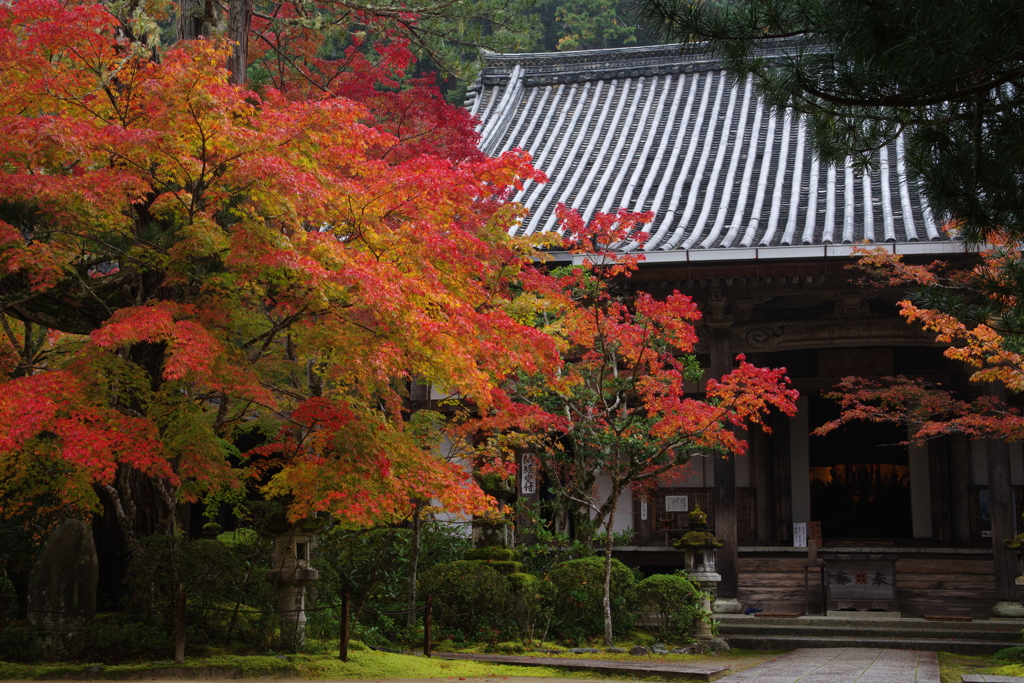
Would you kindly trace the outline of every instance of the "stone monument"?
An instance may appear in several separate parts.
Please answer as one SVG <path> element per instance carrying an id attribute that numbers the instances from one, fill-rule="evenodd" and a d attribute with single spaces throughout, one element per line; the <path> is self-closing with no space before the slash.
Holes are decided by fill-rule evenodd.
<path id="1" fill-rule="evenodd" d="M 74 632 L 82 629 L 93 617 L 96 610 L 96 596 L 99 574 L 98 557 L 91 528 L 86 522 L 78 519 L 66 519 L 53 531 L 36 560 L 30 574 L 28 592 L 28 621 L 43 633 L 43 654 L 50 659 L 60 659 L 68 653 L 68 647 Z"/>

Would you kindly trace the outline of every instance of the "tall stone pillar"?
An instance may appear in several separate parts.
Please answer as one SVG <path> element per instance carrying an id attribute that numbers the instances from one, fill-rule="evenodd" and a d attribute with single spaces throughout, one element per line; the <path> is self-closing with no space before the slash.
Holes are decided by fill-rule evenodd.
<path id="1" fill-rule="evenodd" d="M 717 568 L 721 578 L 715 603 L 713 608 L 716 613 L 740 613 L 743 607 L 738 601 L 738 551 L 736 497 L 736 478 L 735 455 L 725 457 L 719 456 L 714 457 L 715 533 L 725 544 L 717 554 Z M 729 327 L 731 320 L 719 314 L 709 320 L 710 334 L 711 375 L 718 379 L 733 370 L 733 363 Z"/>
<path id="2" fill-rule="evenodd" d="M 1024 617 L 1024 609 L 1018 601 L 1018 592 L 1015 582 L 1019 569 L 1016 551 L 1007 549 L 1004 544 L 1005 540 L 1013 538 L 1015 534 L 1014 508 L 1008 447 L 1004 439 L 985 439 L 987 453 L 989 502 L 992 524 L 993 555 L 997 602 L 992 611 L 994 617 Z M 985 383 L 985 396 L 1005 399 L 1005 388 L 999 384 Z"/>

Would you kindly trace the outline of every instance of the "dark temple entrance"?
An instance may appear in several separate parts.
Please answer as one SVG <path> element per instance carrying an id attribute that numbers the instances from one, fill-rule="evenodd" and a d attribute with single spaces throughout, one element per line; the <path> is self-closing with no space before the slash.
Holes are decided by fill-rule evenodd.
<path id="1" fill-rule="evenodd" d="M 897 426 L 865 422 L 852 423 L 826 435 L 810 437 L 810 487 L 812 519 L 822 521 L 822 535 L 827 538 L 910 538 L 913 534 L 912 528 L 908 449 L 901 442 L 906 440 L 906 431 Z M 809 399 L 809 419 L 813 427 L 838 417 L 840 411 L 834 401 L 812 395 Z"/>

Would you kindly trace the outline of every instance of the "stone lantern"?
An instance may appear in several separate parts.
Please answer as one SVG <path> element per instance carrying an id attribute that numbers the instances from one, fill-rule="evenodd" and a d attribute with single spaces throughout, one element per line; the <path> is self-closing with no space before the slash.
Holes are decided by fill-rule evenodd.
<path id="1" fill-rule="evenodd" d="M 1006 618 L 1019 618 L 1024 616 L 1024 574 L 1015 578 L 1015 583 L 1018 588 L 1018 598 L 1020 605 L 1017 605 L 1011 602 L 998 602 L 993 611 L 994 616 Z M 1024 532 L 1018 534 L 1012 539 L 1005 539 L 1004 544 L 1007 549 L 1020 552 L 1024 552 Z M 1024 528 L 1024 513 L 1022 513 L 1020 520 L 1020 528 Z"/>
<path id="2" fill-rule="evenodd" d="M 711 614 L 711 594 L 722 577 L 716 572 L 716 549 L 723 547 L 725 543 L 706 530 L 707 524 L 707 515 L 697 504 L 688 516 L 689 524 L 687 533 L 672 543 L 675 547 L 683 550 L 685 567 L 690 579 L 700 587 L 703 593 L 703 611 L 707 614 Z M 714 637 L 706 620 L 701 618 L 695 638 L 699 640 L 710 640 Z"/>
<path id="3" fill-rule="evenodd" d="M 472 523 L 472 541 L 474 547 L 501 547 L 510 548 L 514 546 L 513 528 L 510 520 L 498 511 L 485 515 L 476 517 Z M 504 508 L 514 495 L 514 489 L 513 480 L 504 478 L 496 474 L 482 474 L 474 471 L 474 477 L 482 490 L 497 501 L 498 510 Z"/>
<path id="4" fill-rule="evenodd" d="M 267 521 L 265 534 L 273 539 L 272 554 L 272 568 L 267 574 L 267 580 L 273 583 L 278 592 L 282 639 L 291 639 L 296 648 L 304 642 L 304 631 L 306 622 L 305 601 L 319 577 L 319 572 L 310 566 L 311 551 L 315 548 L 318 534 L 323 529 L 324 519 L 308 519 L 293 523 L 288 522 L 284 511 L 271 516 Z"/>

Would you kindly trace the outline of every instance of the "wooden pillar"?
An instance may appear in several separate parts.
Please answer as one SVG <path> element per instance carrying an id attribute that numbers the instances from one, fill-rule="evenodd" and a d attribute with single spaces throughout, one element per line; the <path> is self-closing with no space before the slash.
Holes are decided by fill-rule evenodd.
<path id="1" fill-rule="evenodd" d="M 722 578 L 717 587 L 717 600 L 735 601 L 738 594 L 738 549 L 736 503 L 736 480 L 735 455 L 714 457 L 715 534 L 726 543 L 717 553 L 717 569 Z M 711 375 L 717 379 L 731 372 L 733 368 L 729 323 L 710 322 Z"/>
<path id="2" fill-rule="evenodd" d="M 775 502 L 774 489 L 775 479 L 772 458 L 772 449 L 771 436 L 756 424 L 751 424 L 748 435 L 754 493 L 756 539 L 760 544 L 772 541 L 775 535 Z"/>
<path id="3" fill-rule="evenodd" d="M 944 436 L 931 439 L 928 443 L 930 497 L 931 507 L 932 533 L 933 540 L 941 542 L 949 541 L 951 536 L 950 525 L 949 455 L 949 437 Z"/>
<path id="4" fill-rule="evenodd" d="M 776 541 L 785 542 L 790 541 L 793 522 L 792 491 L 792 474 L 790 448 L 790 418 L 780 411 L 776 410 L 770 414 L 772 456 L 774 481 L 774 535 Z"/>
<path id="5" fill-rule="evenodd" d="M 960 543 L 968 543 L 971 539 L 970 501 L 970 486 L 972 482 L 971 455 L 970 441 L 966 435 L 960 434 L 949 435 L 949 500 L 950 530 L 951 540 Z"/>
<path id="6" fill-rule="evenodd" d="M 1015 536 L 1014 511 L 1008 444 L 1002 439 L 989 439 L 985 440 L 987 449 L 989 502 L 992 524 L 992 538 L 996 588 L 996 598 L 998 603 L 1015 603 L 1018 598 L 1018 591 L 1014 581 L 1019 571 L 1016 551 L 1005 549 L 1004 540 Z M 985 395 L 1005 400 L 1005 389 L 1001 384 L 985 383 Z"/>

